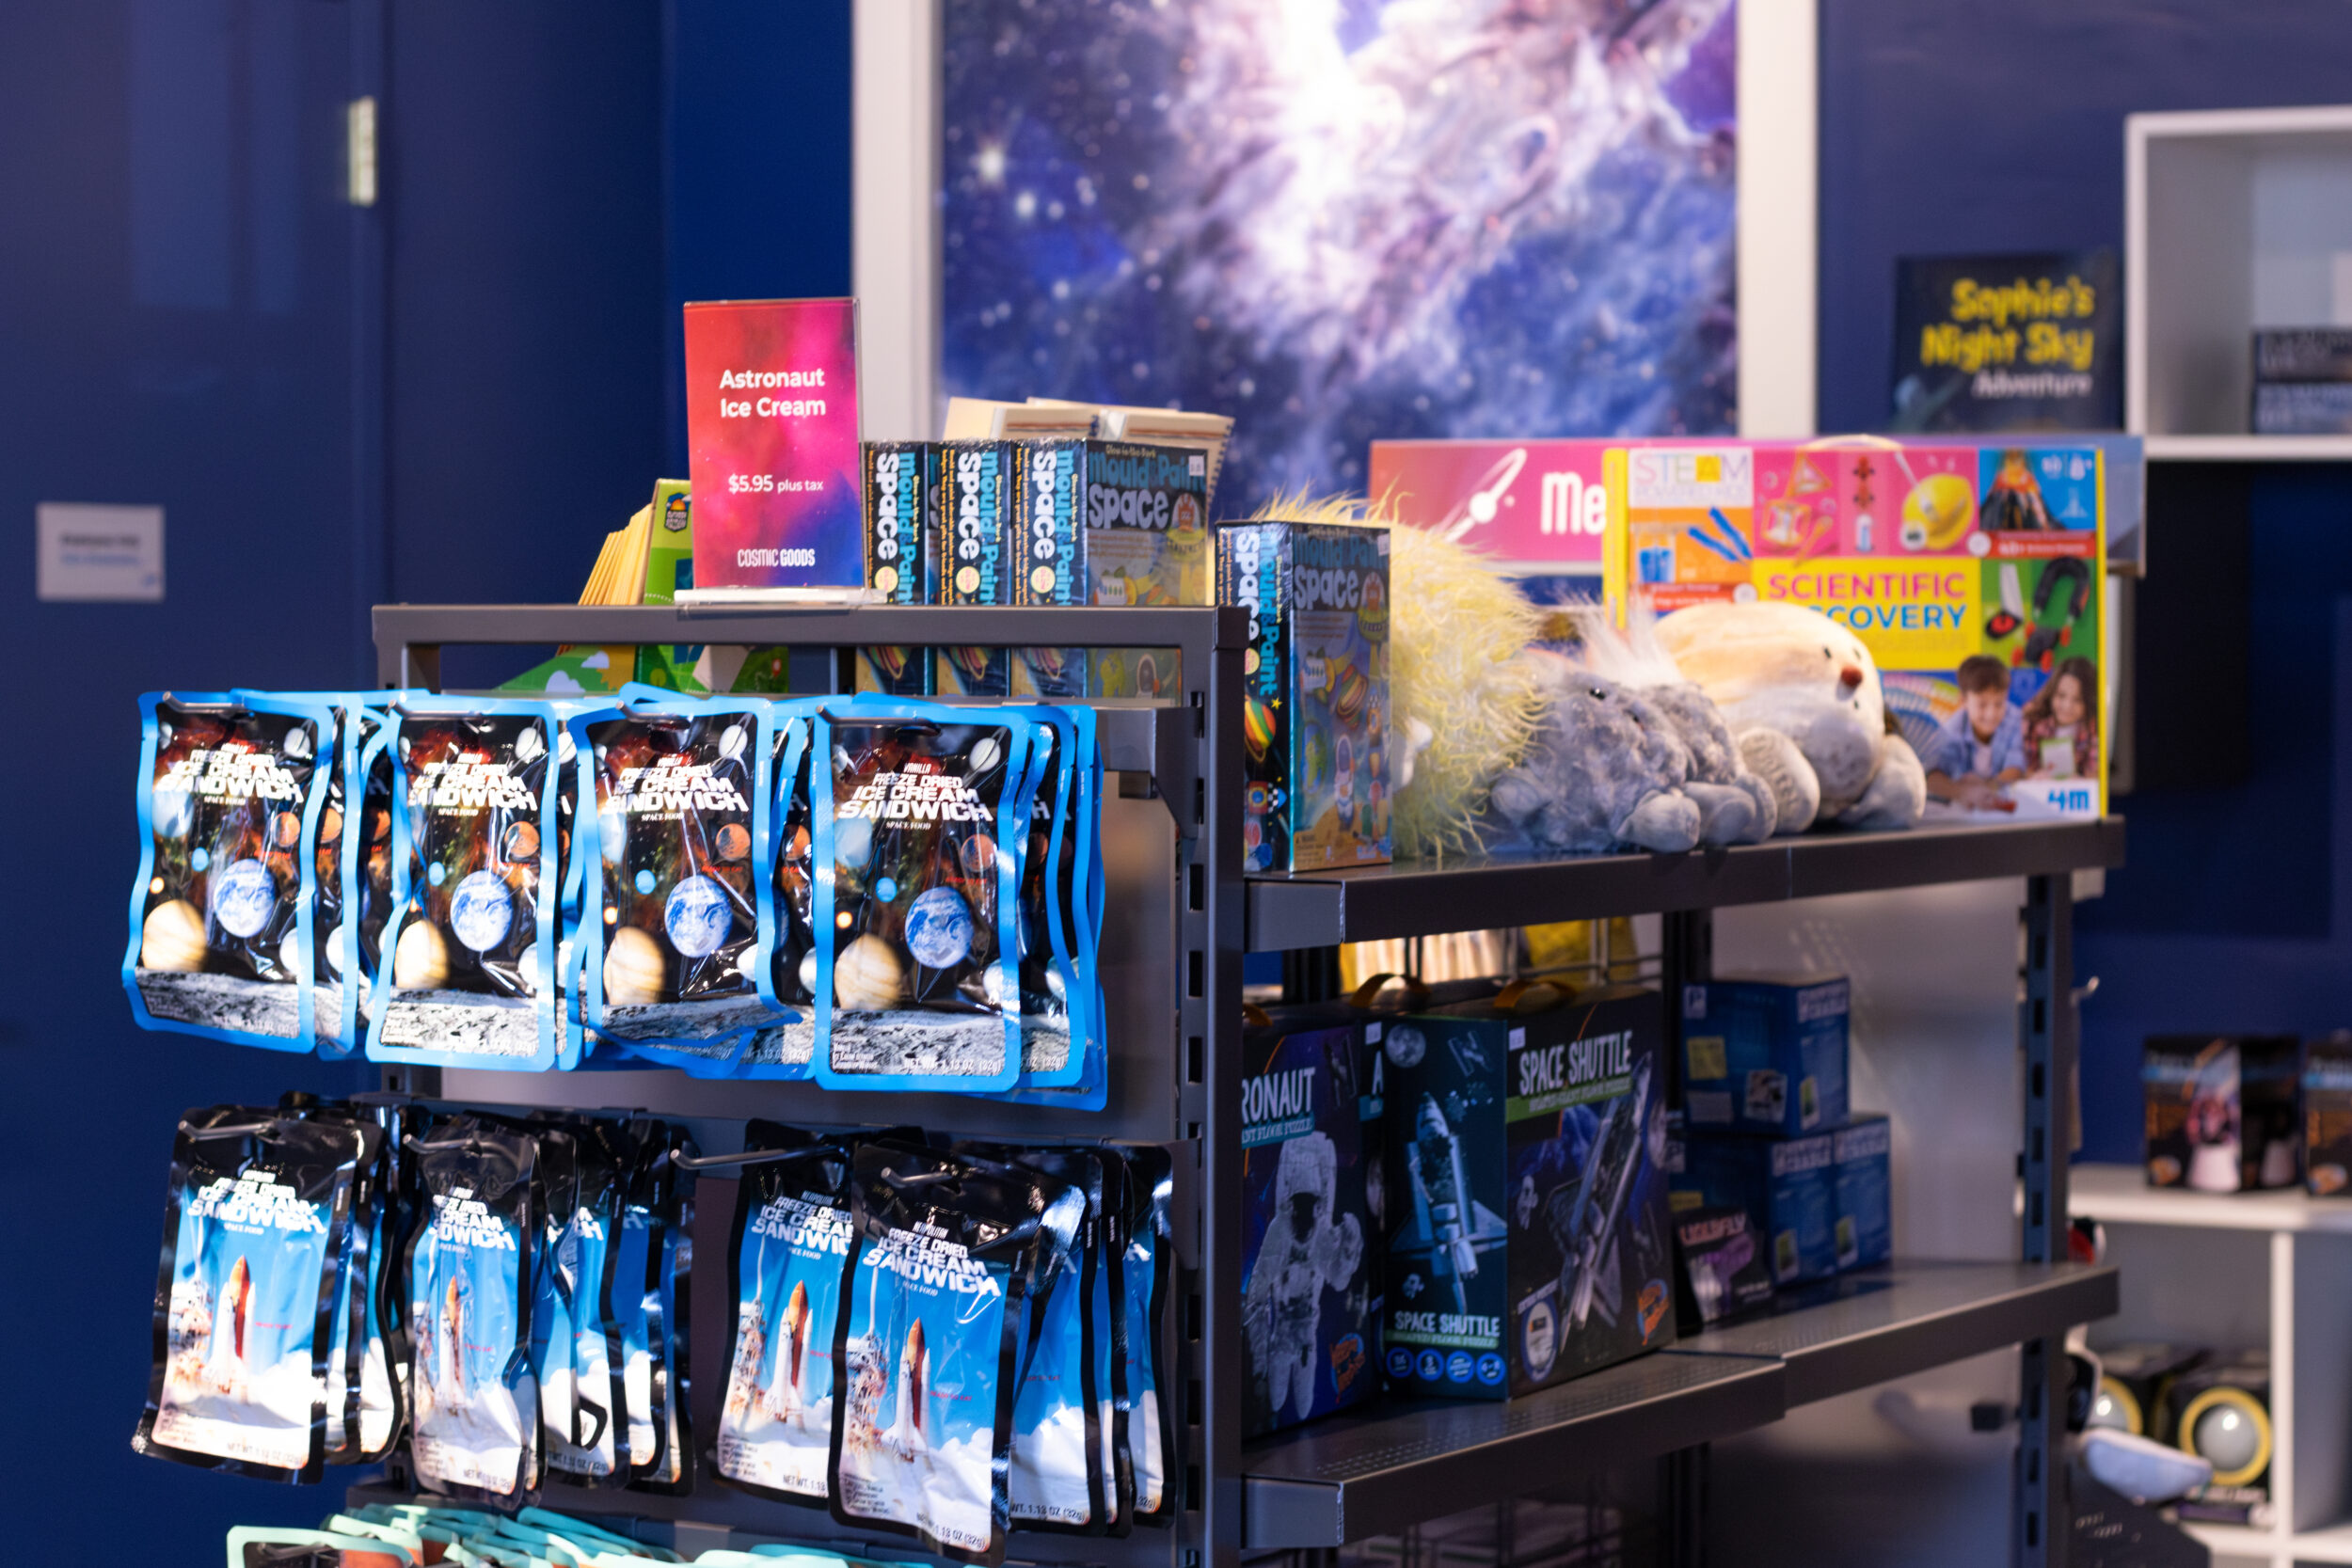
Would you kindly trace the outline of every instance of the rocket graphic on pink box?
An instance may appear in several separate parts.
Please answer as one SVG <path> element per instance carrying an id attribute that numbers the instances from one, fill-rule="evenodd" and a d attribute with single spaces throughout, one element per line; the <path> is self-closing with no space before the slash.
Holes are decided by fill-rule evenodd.
<path id="1" fill-rule="evenodd" d="M 684 355 L 694 524 L 694 589 L 850 589 L 863 587 L 855 301 L 830 300 L 690 302 L 684 309 Z"/>

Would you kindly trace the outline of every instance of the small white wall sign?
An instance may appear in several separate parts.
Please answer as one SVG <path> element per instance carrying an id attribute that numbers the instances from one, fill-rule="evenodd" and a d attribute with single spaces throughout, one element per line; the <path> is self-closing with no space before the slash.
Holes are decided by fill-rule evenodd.
<path id="1" fill-rule="evenodd" d="M 131 506 L 43 502 L 37 506 L 37 593 L 39 600 L 157 602 L 164 598 L 164 509 L 160 506 Z"/>

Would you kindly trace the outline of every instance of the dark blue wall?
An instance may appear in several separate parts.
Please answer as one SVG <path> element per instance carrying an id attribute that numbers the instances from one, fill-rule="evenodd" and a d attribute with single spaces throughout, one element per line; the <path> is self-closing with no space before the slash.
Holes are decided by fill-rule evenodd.
<path id="1" fill-rule="evenodd" d="M 2352 91 L 2343 50 L 2344 11 L 2328 0 L 2075 1 L 2058 6 L 2022 0 L 1826 0 L 1820 10 L 1820 428 L 1874 429 L 1886 413 L 1896 256 L 2122 245 L 2122 117 L 2132 111 L 2343 102 Z M 2339 762 L 2338 606 L 2352 589 L 2352 476 L 2340 467 L 2279 466 L 2248 476 L 2242 514 L 2214 523 L 2246 531 L 2254 634 L 2247 712 L 2251 768 L 2234 787 L 2143 792 L 2118 801 L 2130 822 L 2130 863 L 2078 916 L 2077 971 L 2103 983 L 2084 1015 L 2084 1154 L 2103 1161 L 2137 1158 L 2137 1050 L 2144 1035 L 2168 1029 L 2322 1029 L 2352 1022 L 2352 930 L 2334 847 L 2344 839 L 2352 777 Z M 2151 571 L 2166 571 L 2166 537 L 2151 528 Z M 2159 509 L 2167 468 L 2158 464 L 2149 481 Z"/>

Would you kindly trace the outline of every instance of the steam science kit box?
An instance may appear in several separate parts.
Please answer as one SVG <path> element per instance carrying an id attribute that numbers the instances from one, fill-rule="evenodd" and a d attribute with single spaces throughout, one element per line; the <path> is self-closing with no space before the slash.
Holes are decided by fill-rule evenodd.
<path id="1" fill-rule="evenodd" d="M 2146 1165 L 2150 1186 L 2183 1186 L 2205 1192 L 2233 1192 L 2293 1186 L 2298 1180 L 2296 1101 L 2302 1044 L 2296 1036 L 2153 1036 L 2144 1041 L 2142 1069 Z"/>
<path id="2" fill-rule="evenodd" d="M 1517 1010 L 1506 998 L 1451 1006 L 1388 1023 L 1385 1041 L 1387 1145 L 1384 1184 L 1390 1223 L 1382 1338 L 1391 1386 L 1406 1395 L 1500 1399 L 1543 1387 L 1672 1342 L 1675 1329 L 1662 1103 L 1663 1004 L 1657 991 L 1620 986 L 1591 990 L 1540 1011 Z"/>
<path id="3" fill-rule="evenodd" d="M 1392 859 L 1388 772 L 1390 556 L 1387 529 L 1347 524 L 1265 522 L 1226 525 L 1218 535 L 1218 600 L 1251 611 L 1244 717 L 1247 779 L 1244 850 L 1247 869 L 1285 871 L 1380 863 Z"/>
<path id="4" fill-rule="evenodd" d="M 1682 988 L 1682 1014 L 1685 1109 L 1692 1129 L 1714 1127 L 1795 1135 L 1845 1124 L 1849 1113 L 1850 983 L 1841 976 L 1717 980 Z"/>
<path id="5" fill-rule="evenodd" d="M 2307 1042 L 2301 1082 L 2306 1188 L 2314 1196 L 2344 1196 L 2352 1185 L 2352 1032 L 2337 1031 Z"/>
<path id="6" fill-rule="evenodd" d="M 1837 1272 L 1836 1149 L 1833 1134 L 1783 1138 L 1692 1129 L 1683 1147 L 1682 1169 L 1673 1180 L 1677 1198 L 1709 1208 L 1740 1208 L 1748 1214 L 1751 1230 L 1767 1245 L 1772 1277 L 1780 1285 L 1826 1277 Z"/>
<path id="7" fill-rule="evenodd" d="M 1256 1436 L 1367 1400 L 1375 1389 L 1377 1241 L 1368 1213 L 1357 1087 L 1359 1030 L 1350 1024 L 1322 1027 L 1276 1022 L 1246 1028 L 1240 1101 L 1243 1161 L 1243 1334 L 1246 1368 L 1244 1434 Z"/>
<path id="8" fill-rule="evenodd" d="M 1888 1261 L 1892 1258 L 1891 1136 L 1889 1118 L 1882 1113 L 1857 1117 L 1849 1126 L 1833 1132 L 1834 1245 L 1840 1271 Z"/>

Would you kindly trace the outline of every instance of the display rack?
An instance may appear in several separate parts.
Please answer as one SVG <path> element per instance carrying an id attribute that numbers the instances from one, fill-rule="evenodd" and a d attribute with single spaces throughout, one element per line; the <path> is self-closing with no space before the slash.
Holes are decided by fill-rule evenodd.
<path id="1" fill-rule="evenodd" d="M 1535 862 L 1476 860 L 1284 877 L 1242 874 L 1242 682 L 1248 612 L 1233 609 L 382 607 L 373 611 L 380 681 L 388 687 L 439 688 L 444 646 L 678 643 L 787 647 L 796 693 L 844 691 L 860 645 L 1144 647 L 1176 650 L 1179 691 L 1157 705 L 1099 705 L 1105 768 L 1120 773 L 1103 958 L 1113 1068 L 1109 1106 L 1096 1114 L 954 1096 L 832 1095 L 809 1084 L 696 1083 L 677 1074 L 448 1074 L 453 1100 L 577 1104 L 615 1095 L 655 1113 L 706 1117 L 706 1141 L 720 1149 L 746 1116 L 846 1124 L 911 1119 L 975 1133 L 1158 1142 L 1176 1154 L 1180 1285 L 1170 1315 L 1182 1511 L 1173 1528 L 1116 1539 L 1014 1534 L 1008 1556 L 1022 1561 L 1231 1568 L 1245 1548 L 1330 1549 L 1556 1482 L 1573 1471 L 1661 1460 L 1669 1490 L 1683 1489 L 1710 1441 L 1761 1426 L 1812 1401 L 2013 1343 L 2024 1344 L 2015 1542 L 2027 1568 L 2064 1560 L 2063 1331 L 2115 1309 L 2115 1271 L 2066 1262 L 2064 1142 L 2075 1050 L 2070 988 L 2072 873 L 2122 863 L 2121 820 L 1803 837 L 1736 850 Z M 1855 892 L 2022 876 L 2026 880 L 2019 1044 L 2025 1055 L 2022 1257 L 2010 1264 L 1899 1261 L 1785 1295 L 1769 1316 L 1712 1330 L 1667 1350 L 1505 1404 L 1392 1401 L 1245 1445 L 1241 1429 L 1239 1060 L 1243 954 L 1570 918 L 1662 913 L 1667 991 L 1710 974 L 1712 909 Z M 680 1543 L 716 1544 L 723 1531 L 849 1546 L 905 1560 L 902 1542 L 860 1538 L 818 1512 L 747 1497 L 706 1475 L 684 1499 L 606 1492 L 551 1496 L 551 1505 L 669 1521 Z M 726 1183 L 706 1180 L 697 1224 L 695 1300 L 724 1299 Z M 1669 1553 L 1695 1562 L 1703 1511 L 1670 1497 Z M 696 1413 L 714 1401 L 724 1349 L 696 1343 Z M 436 1094 L 441 1075 L 402 1072 L 395 1086 Z M 696 1336 L 721 1332 L 706 1311 Z"/>

